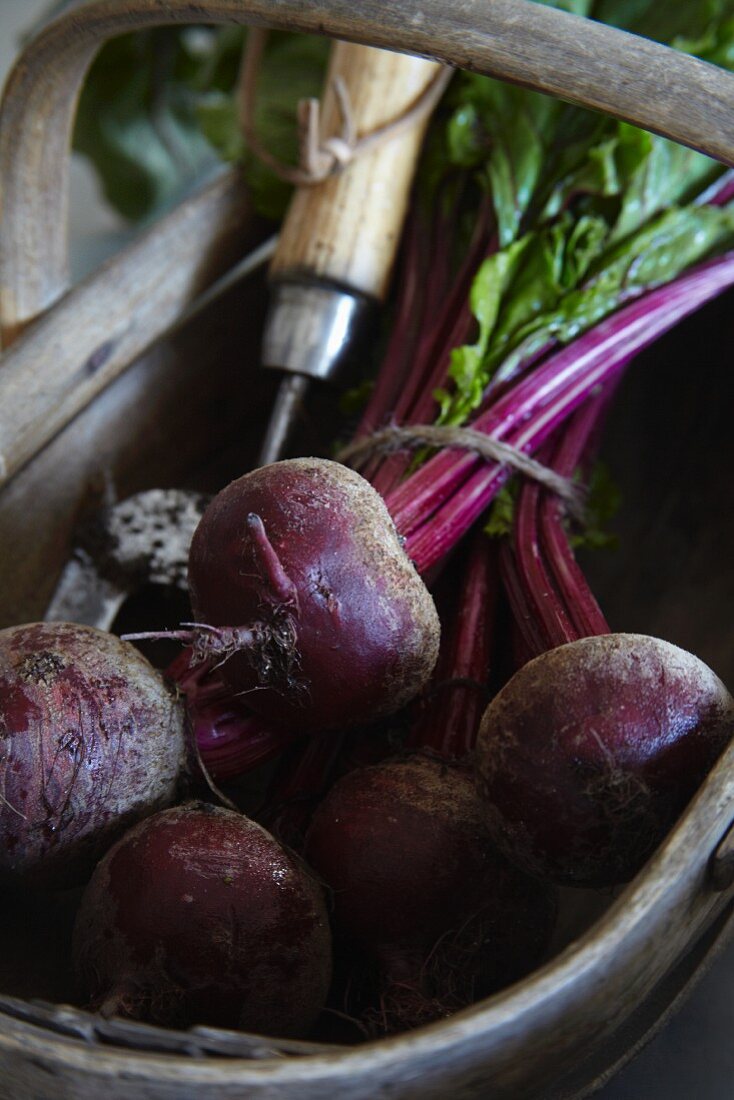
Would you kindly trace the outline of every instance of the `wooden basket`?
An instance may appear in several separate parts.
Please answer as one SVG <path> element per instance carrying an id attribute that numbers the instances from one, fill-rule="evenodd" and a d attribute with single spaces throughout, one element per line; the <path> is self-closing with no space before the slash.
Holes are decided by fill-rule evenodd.
<path id="1" fill-rule="evenodd" d="M 78 89 L 96 48 L 109 37 L 135 28 L 172 23 L 252 22 L 322 33 L 428 55 L 556 92 L 574 74 L 580 98 L 596 87 L 598 106 L 655 128 L 669 124 L 645 111 L 644 82 L 619 79 L 626 58 L 611 50 L 603 27 L 598 50 L 570 39 L 557 14 L 522 0 L 449 4 L 365 0 L 358 6 L 323 0 L 315 7 L 298 0 L 95 1 L 67 13 L 28 47 L 6 90 L 0 133 L 0 179 L 3 201 L 1 319 L 6 350 L 0 365 L 0 626 L 39 618 L 66 558 L 76 517 L 112 481 L 119 496 L 158 484 L 213 488 L 250 466 L 272 396 L 271 384 L 255 374 L 263 288 L 255 281 L 229 294 L 166 342 L 155 341 L 185 311 L 187 304 L 256 239 L 258 230 L 236 172 L 224 172 L 79 287 L 67 287 L 65 221 L 70 131 Z M 185 1033 L 100 1018 L 58 1003 L 66 996 L 56 943 L 32 944 L 0 1002 L 0 1095 L 17 1100 L 268 1097 L 521 1097 L 582 1095 L 624 1060 L 668 1016 L 733 927 L 734 746 L 726 753 L 657 855 L 596 924 L 544 967 L 516 986 L 449 1019 L 411 1034 L 349 1048 L 273 1040 L 201 1027 Z M 610 450 L 623 455 L 622 478 L 633 499 L 625 514 L 630 544 L 639 551 L 641 520 L 655 498 L 669 503 L 668 520 L 647 533 L 645 552 L 666 562 L 657 590 L 644 579 L 644 567 L 630 561 L 625 592 L 617 574 L 597 579 L 616 594 L 606 603 L 626 628 L 659 632 L 698 652 L 731 681 L 734 657 L 726 645 L 728 624 L 716 605 L 730 606 L 727 572 L 734 545 L 717 471 L 732 469 L 731 432 L 726 430 L 725 386 L 734 399 L 728 364 L 720 353 L 694 381 L 683 358 L 727 321 L 719 302 L 646 356 L 621 395 L 625 416 L 612 423 Z M 732 95 L 711 99 L 706 68 L 679 56 L 683 83 L 670 102 L 686 101 L 675 136 L 690 142 L 697 128 L 707 150 L 732 162 Z M 683 539 L 674 526 L 682 509 L 704 507 L 722 522 L 713 539 Z M 672 418 L 684 419 L 693 407 L 710 411 L 699 436 L 688 434 L 686 463 L 668 437 Z M 647 395 L 664 369 L 678 398 L 653 416 Z M 660 593 L 686 575 L 681 615 Z M 650 53 L 649 79 L 655 81 L 660 47 L 638 43 L 635 49 Z M 49 1002 L 23 999 L 22 969 L 30 992 L 43 988 Z M 702 633 L 696 611 L 704 597 L 711 617 Z M 670 462 L 677 460 L 675 501 L 671 499 Z"/>

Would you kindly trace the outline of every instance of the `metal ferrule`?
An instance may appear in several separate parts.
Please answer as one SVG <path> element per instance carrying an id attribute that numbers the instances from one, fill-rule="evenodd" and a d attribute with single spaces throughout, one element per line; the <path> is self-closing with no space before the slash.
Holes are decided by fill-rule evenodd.
<path id="1" fill-rule="evenodd" d="M 367 297 L 338 286 L 286 278 L 272 283 L 271 304 L 266 318 L 262 344 L 262 362 L 264 366 L 324 380 L 333 379 L 362 336 L 375 303 Z"/>

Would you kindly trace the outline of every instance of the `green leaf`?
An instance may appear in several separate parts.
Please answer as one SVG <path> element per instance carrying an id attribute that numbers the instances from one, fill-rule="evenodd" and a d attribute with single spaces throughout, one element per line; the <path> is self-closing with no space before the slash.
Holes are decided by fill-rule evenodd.
<path id="1" fill-rule="evenodd" d="M 508 245 L 517 237 L 522 220 L 530 205 L 543 172 L 549 142 L 553 134 L 553 120 L 564 108 L 552 98 L 472 74 L 467 73 L 455 78 L 457 86 L 452 95 L 461 102 L 449 121 L 447 132 L 448 155 L 452 164 L 464 168 L 480 167 L 482 177 L 491 191 L 501 245 Z"/>
<path id="2" fill-rule="evenodd" d="M 704 155 L 662 138 L 645 133 L 624 123 L 620 123 L 620 146 L 623 150 L 636 147 L 646 155 L 637 157 L 638 163 L 627 179 L 621 209 L 613 230 L 613 239 L 621 239 L 633 232 L 655 215 L 668 207 L 685 201 L 688 195 L 694 195 L 718 174 L 720 168 Z"/>
<path id="3" fill-rule="evenodd" d="M 517 478 L 513 478 L 497 493 L 488 511 L 483 530 L 489 536 L 495 538 L 503 538 L 511 535 L 514 523 L 516 504 L 520 483 Z"/>
<path id="4" fill-rule="evenodd" d="M 75 126 L 74 148 L 94 160 L 106 197 L 125 217 L 140 219 L 168 201 L 184 183 L 199 174 L 206 165 L 214 162 L 212 150 L 197 125 L 193 96 L 185 83 L 175 79 L 178 46 L 176 33 L 165 30 L 114 38 L 102 50 L 92 67 L 81 98 Z"/>
<path id="5" fill-rule="evenodd" d="M 615 548 L 619 542 L 618 536 L 609 530 L 609 525 L 617 514 L 621 503 L 621 493 L 607 465 L 601 461 L 597 461 L 592 468 L 589 478 L 583 527 L 569 535 L 569 543 L 575 549 L 596 549 Z"/>
<path id="6" fill-rule="evenodd" d="M 463 423 L 472 410 L 478 405 L 489 379 L 486 363 L 487 348 L 496 323 L 502 301 L 507 296 L 531 239 L 527 238 L 511 245 L 506 249 L 487 258 L 481 265 L 473 282 L 470 293 L 470 305 L 474 316 L 478 323 L 478 335 L 475 343 L 452 349 L 448 374 L 453 383 L 452 391 L 438 390 L 434 395 L 441 409 L 436 423 L 449 425 Z"/>
<path id="7" fill-rule="evenodd" d="M 240 132 L 234 93 L 246 34 L 240 27 L 150 30 L 114 39 L 105 45 L 92 66 L 81 97 L 74 137 L 74 147 L 94 162 L 108 200 L 126 216 L 135 220 L 149 215 L 169 201 L 218 157 L 243 162 L 258 210 L 276 219 L 282 216 L 291 190 L 246 150 Z M 293 164 L 297 151 L 296 104 L 301 97 L 319 94 L 329 44 L 327 39 L 273 32 L 269 35 L 259 77 L 254 121 L 265 145 L 277 158 Z"/>

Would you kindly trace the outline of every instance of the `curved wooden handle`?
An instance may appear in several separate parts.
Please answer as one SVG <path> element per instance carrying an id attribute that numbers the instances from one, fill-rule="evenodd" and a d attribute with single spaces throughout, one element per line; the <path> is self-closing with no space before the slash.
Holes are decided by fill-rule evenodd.
<path id="1" fill-rule="evenodd" d="M 3 221 L 0 231 L 0 325 L 7 343 L 66 290 L 66 230 L 69 142 L 79 88 L 96 49 L 111 37 L 139 28 L 186 23 L 247 23 L 315 33 L 425 56 L 528 86 L 608 113 L 697 148 L 734 166 L 734 75 L 673 50 L 529 0 L 465 0 L 460 4 L 446 4 L 444 0 L 359 0 L 320 0 L 318 5 L 296 0 L 117 0 L 91 0 L 87 5 L 61 16 L 30 43 L 8 80 L 0 116 L 0 188 L 3 200 Z"/>
<path id="2" fill-rule="evenodd" d="M 307 274 L 338 283 L 351 290 L 380 299 L 385 295 L 404 217 L 420 144 L 428 119 L 427 115 L 402 132 L 353 160 L 341 173 L 317 185 L 301 187 L 293 196 L 271 268 L 271 277 Z M 339 76 L 343 81 L 352 110 L 356 136 L 361 138 L 398 117 L 425 91 L 440 70 L 439 64 L 413 57 L 338 41 L 333 48 L 323 96 L 322 139 L 337 132 L 340 121 L 333 81 Z"/>

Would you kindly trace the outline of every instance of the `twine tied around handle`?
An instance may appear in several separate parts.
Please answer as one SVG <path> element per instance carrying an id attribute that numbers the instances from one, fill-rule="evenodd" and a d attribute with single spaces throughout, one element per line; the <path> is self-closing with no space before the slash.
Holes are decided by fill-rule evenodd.
<path id="1" fill-rule="evenodd" d="M 413 449 L 422 447 L 460 449 L 473 452 L 488 461 L 507 466 L 539 483 L 559 497 L 572 517 L 582 522 L 584 515 L 585 493 L 581 485 L 561 475 L 534 459 L 518 448 L 475 429 L 432 425 L 419 425 L 408 427 L 388 427 L 347 445 L 337 453 L 336 459 L 344 464 L 359 466 L 375 454 L 384 454 L 408 448 Z"/>
<path id="2" fill-rule="evenodd" d="M 321 104 L 318 99 L 310 98 L 299 101 L 297 108 L 299 151 L 299 165 L 293 166 L 282 162 L 269 151 L 260 140 L 254 122 L 257 81 L 268 33 L 264 28 L 250 28 L 243 54 L 238 85 L 238 102 L 240 125 L 245 139 L 256 156 L 281 179 L 297 186 L 313 186 L 340 172 L 355 159 L 395 136 L 431 112 L 443 94 L 454 70 L 442 65 L 433 79 L 408 107 L 393 119 L 362 136 L 357 136 L 352 107 L 347 88 L 341 77 L 334 78 L 332 85 L 341 122 L 340 133 L 322 139 L 320 133 Z"/>

